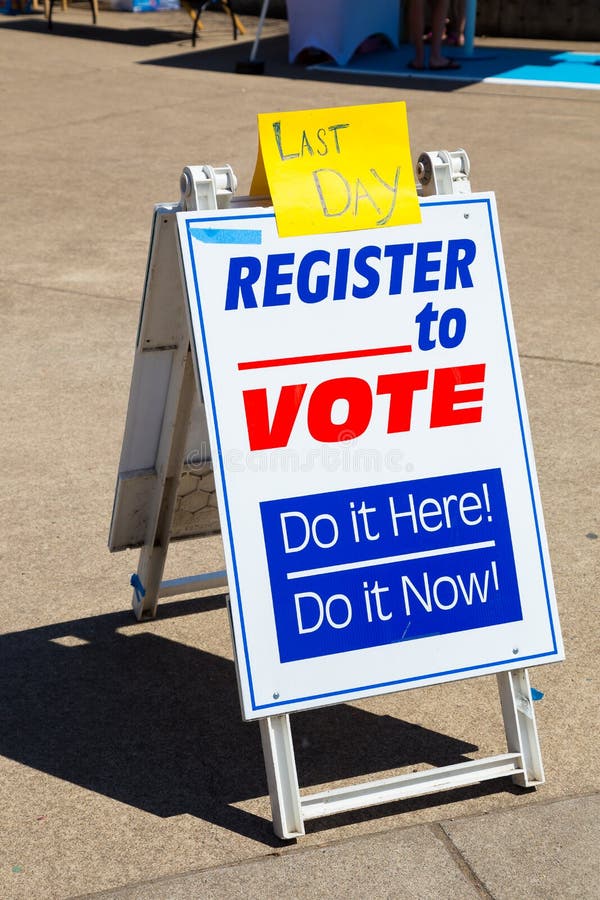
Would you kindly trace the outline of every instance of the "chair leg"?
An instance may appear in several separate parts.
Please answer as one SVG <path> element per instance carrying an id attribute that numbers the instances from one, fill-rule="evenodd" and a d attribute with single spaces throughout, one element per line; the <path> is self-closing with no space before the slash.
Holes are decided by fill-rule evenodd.
<path id="1" fill-rule="evenodd" d="M 224 9 L 232 20 L 233 32 L 233 39 L 237 40 L 237 33 L 245 35 L 246 31 L 244 26 L 231 4 L 231 0 L 222 0 L 221 4 Z"/>
<path id="2" fill-rule="evenodd" d="M 197 30 L 203 28 L 201 17 L 203 11 L 208 7 L 219 2 L 224 11 L 230 16 L 232 22 L 233 34 L 233 39 L 237 41 L 237 34 L 246 34 L 246 29 L 231 5 L 231 0 L 207 0 L 199 5 L 196 11 L 193 11 L 191 7 L 183 0 L 182 4 L 187 10 L 194 22 L 192 33 L 192 46 L 196 45 Z"/>
<path id="3" fill-rule="evenodd" d="M 196 46 L 197 31 L 198 27 L 202 27 L 202 23 L 200 22 L 200 18 L 202 9 L 203 8 L 199 7 L 195 14 L 193 21 L 192 38 L 192 47 Z"/>
<path id="4" fill-rule="evenodd" d="M 98 0 L 90 0 L 90 4 L 92 13 L 93 23 L 95 25 L 97 24 L 98 12 Z"/>
<path id="5" fill-rule="evenodd" d="M 193 22 L 195 15 L 195 11 L 187 0 L 181 0 L 181 6 L 188 14 Z"/>

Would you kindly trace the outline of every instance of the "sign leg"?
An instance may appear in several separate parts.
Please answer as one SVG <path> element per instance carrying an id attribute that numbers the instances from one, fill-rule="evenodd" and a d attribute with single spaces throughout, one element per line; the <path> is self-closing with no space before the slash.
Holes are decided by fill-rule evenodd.
<path id="1" fill-rule="evenodd" d="M 277 836 L 283 839 L 295 838 L 305 834 L 289 716 L 285 714 L 265 718 L 260 720 L 261 737 L 271 804 L 274 829 Z"/>
<path id="2" fill-rule="evenodd" d="M 497 674 L 497 679 L 507 742 L 509 752 L 518 752 L 522 758 L 522 772 L 513 776 L 513 782 L 523 787 L 529 787 L 544 783 L 545 779 L 528 674 L 526 668 Z"/>
<path id="3" fill-rule="evenodd" d="M 187 350 L 183 362 L 181 381 L 174 384 L 171 416 L 166 414 L 160 441 L 159 456 L 163 461 L 164 482 L 161 490 L 157 490 L 155 496 L 161 503 L 154 512 L 148 535 L 140 555 L 137 574 L 139 587 L 134 587 L 132 603 L 137 620 L 155 617 L 161 582 L 169 544 L 171 528 L 185 451 L 185 445 L 193 401 L 195 386 L 192 357 Z"/>

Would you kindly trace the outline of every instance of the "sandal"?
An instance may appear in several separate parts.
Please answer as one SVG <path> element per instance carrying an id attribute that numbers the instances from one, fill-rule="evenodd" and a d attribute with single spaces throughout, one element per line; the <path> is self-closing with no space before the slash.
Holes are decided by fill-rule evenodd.
<path id="1" fill-rule="evenodd" d="M 460 63 L 453 59 L 447 58 L 443 63 L 439 65 L 429 64 L 429 69 L 432 71 L 459 70 L 461 67 Z"/>

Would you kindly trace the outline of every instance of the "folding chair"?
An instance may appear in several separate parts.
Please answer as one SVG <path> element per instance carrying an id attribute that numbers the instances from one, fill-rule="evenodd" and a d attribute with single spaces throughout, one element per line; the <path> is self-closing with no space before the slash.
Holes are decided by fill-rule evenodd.
<path id="1" fill-rule="evenodd" d="M 203 27 L 201 20 L 201 15 L 208 7 L 218 5 L 229 15 L 232 21 L 233 35 L 233 39 L 237 40 L 238 33 L 245 34 L 245 29 L 243 25 L 232 6 L 231 0 L 182 0 L 182 5 L 188 12 L 193 19 L 192 42 L 192 46 L 196 46 L 197 29 Z"/>
<path id="2" fill-rule="evenodd" d="M 48 28 L 51 32 L 53 26 L 52 21 L 52 14 L 54 5 L 57 0 L 44 0 L 44 15 L 48 20 Z M 97 24 L 98 10 L 98 0 L 89 0 L 91 10 L 92 14 L 93 24 Z M 68 7 L 68 0 L 61 0 L 61 8 L 64 12 Z"/>

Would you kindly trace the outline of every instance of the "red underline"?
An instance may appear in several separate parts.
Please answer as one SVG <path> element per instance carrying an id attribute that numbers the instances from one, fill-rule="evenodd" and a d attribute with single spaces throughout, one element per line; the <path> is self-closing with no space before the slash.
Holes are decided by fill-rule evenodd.
<path id="1" fill-rule="evenodd" d="M 244 370 L 319 362 L 357 358 L 404 353 L 411 352 L 412 348 L 409 344 L 394 347 L 370 349 L 313 355 L 285 358 L 261 360 L 238 363 L 238 370 Z"/>

